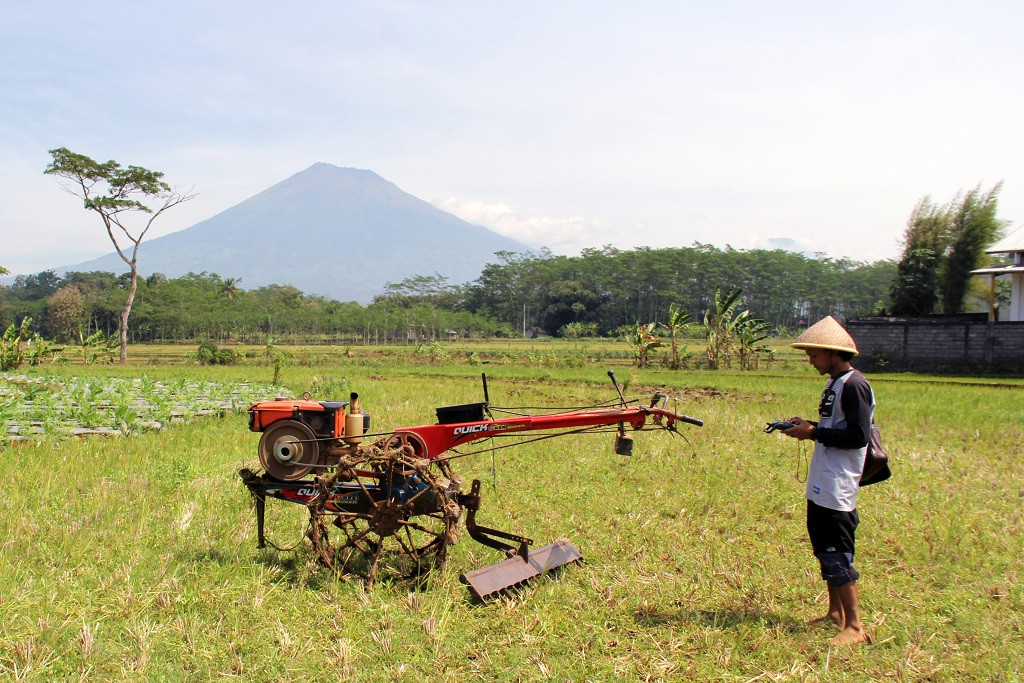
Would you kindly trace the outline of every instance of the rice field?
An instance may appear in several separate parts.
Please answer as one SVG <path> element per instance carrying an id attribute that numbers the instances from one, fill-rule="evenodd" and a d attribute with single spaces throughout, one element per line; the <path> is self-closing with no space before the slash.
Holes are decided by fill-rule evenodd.
<path id="1" fill-rule="evenodd" d="M 185 351 L 130 349 L 131 366 L 51 367 L 0 380 L 3 424 L 19 427 L 0 447 L 0 680 L 607 681 L 613 680 L 840 681 L 1016 681 L 1024 679 L 1024 536 L 1024 454 L 1020 380 L 889 375 L 870 376 L 879 402 L 877 418 L 893 462 L 893 479 L 861 492 L 857 561 L 863 616 L 874 643 L 856 648 L 830 648 L 831 631 L 806 625 L 824 612 L 826 596 L 803 527 L 802 475 L 809 454 L 790 439 L 760 431 L 773 418 L 814 412 L 823 381 L 797 356 L 781 351 L 773 366 L 756 372 L 636 369 L 613 344 L 540 344 L 530 348 L 498 344 L 415 353 L 413 349 L 292 349 L 277 381 L 266 363 L 204 368 L 185 363 Z M 486 372 L 494 406 L 579 406 L 613 398 L 609 368 L 632 397 L 663 389 L 680 411 L 705 420 L 704 428 L 684 427 L 685 440 L 664 432 L 638 433 L 632 457 L 614 455 L 611 435 L 575 435 L 457 460 L 458 474 L 484 482 L 480 523 L 530 536 L 540 545 L 569 537 L 586 561 L 490 604 L 476 605 L 458 579 L 460 573 L 498 561 L 500 554 L 463 536 L 424 587 L 379 582 L 372 590 L 329 573 L 310 553 L 302 507 L 269 501 L 267 534 L 286 551 L 256 548 L 252 503 L 236 472 L 255 465 L 258 435 L 248 431 L 243 405 L 280 394 L 339 400 L 356 390 L 377 431 L 433 422 L 435 407 L 482 400 L 481 373 Z M 88 398 L 107 417 L 121 401 L 152 427 L 131 430 L 108 420 L 109 437 L 75 438 L 69 416 Z M 156 404 L 156 385 L 169 386 L 180 407 L 144 414 L 142 403 Z M 26 417 L 25 402 L 49 405 L 42 418 Z"/>

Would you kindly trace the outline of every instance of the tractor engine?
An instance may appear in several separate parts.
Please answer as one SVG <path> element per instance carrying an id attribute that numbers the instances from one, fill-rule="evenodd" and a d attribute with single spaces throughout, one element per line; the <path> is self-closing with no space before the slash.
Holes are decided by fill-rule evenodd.
<path id="1" fill-rule="evenodd" d="M 315 469 L 322 470 L 336 465 L 340 457 L 353 451 L 362 441 L 362 436 L 369 431 L 370 415 L 358 407 L 358 394 L 352 393 L 349 401 L 320 401 L 278 398 L 274 400 L 253 404 L 249 410 L 249 430 L 263 433 L 258 446 L 259 458 L 267 473 L 281 481 L 292 481 L 300 479 Z"/>

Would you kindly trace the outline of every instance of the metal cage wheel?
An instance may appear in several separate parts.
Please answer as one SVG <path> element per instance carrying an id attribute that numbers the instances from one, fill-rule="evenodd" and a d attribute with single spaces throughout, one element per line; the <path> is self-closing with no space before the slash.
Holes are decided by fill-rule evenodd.
<path id="1" fill-rule="evenodd" d="M 406 580 L 421 577 L 445 562 L 448 546 L 457 541 L 456 529 L 461 511 L 456 499 L 458 484 L 452 480 L 448 466 L 431 465 L 392 455 L 366 463 L 359 469 L 366 473 L 370 466 L 376 474 L 372 477 L 359 476 L 358 481 L 365 494 L 375 499 L 372 508 L 365 512 L 324 513 L 318 505 L 311 505 L 311 540 L 322 561 L 338 573 L 360 576 L 369 588 L 378 580 Z M 335 535 L 335 543 L 330 543 L 329 534 Z M 328 520 L 335 529 L 328 529 Z"/>

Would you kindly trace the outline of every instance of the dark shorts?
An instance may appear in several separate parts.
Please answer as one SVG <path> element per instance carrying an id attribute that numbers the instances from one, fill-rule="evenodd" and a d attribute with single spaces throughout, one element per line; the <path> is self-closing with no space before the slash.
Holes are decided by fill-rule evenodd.
<path id="1" fill-rule="evenodd" d="M 821 507 L 809 500 L 807 500 L 807 528 L 814 552 L 821 566 L 822 577 L 831 587 L 838 587 L 859 579 L 859 573 L 852 567 L 855 551 L 855 532 L 859 522 L 857 511 L 839 511 Z"/>

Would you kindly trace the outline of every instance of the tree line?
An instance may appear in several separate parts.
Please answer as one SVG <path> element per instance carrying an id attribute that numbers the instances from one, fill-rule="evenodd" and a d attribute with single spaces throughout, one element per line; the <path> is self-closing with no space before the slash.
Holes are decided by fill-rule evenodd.
<path id="1" fill-rule="evenodd" d="M 608 247 L 584 250 L 579 256 L 556 256 L 549 253 L 531 254 L 497 253 L 498 262 L 486 265 L 479 279 L 462 291 L 468 309 L 493 315 L 519 331 L 538 328 L 555 335 L 570 329 L 582 329 L 596 335 L 609 335 L 637 322 L 666 321 L 670 305 L 676 305 L 698 320 L 712 307 L 716 291 L 742 290 L 744 305 L 775 328 L 792 328 L 830 314 L 840 318 L 870 313 L 886 305 L 889 288 L 896 271 L 894 261 L 866 263 L 817 255 L 812 257 L 781 250 L 740 250 L 697 243 L 690 247 L 622 250 Z"/>
<path id="2" fill-rule="evenodd" d="M 699 244 L 686 248 L 617 250 L 610 247 L 583 251 L 578 257 L 500 252 L 475 282 L 451 285 L 442 275 L 418 276 L 390 285 L 367 306 L 304 293 L 290 285 L 268 285 L 244 291 L 239 280 L 205 272 L 171 279 L 157 273 L 138 280 L 128 337 L 133 343 L 209 340 L 221 343 L 263 343 L 270 338 L 284 342 L 387 343 L 456 337 L 494 337 L 538 334 L 603 336 L 620 334 L 635 323 L 667 320 L 671 305 L 699 320 L 714 303 L 717 291 L 742 290 L 744 306 L 775 329 L 790 329 L 829 314 L 839 317 L 870 313 L 883 304 L 897 268 L 892 261 L 864 263 L 771 250 L 744 251 Z M 0 286 L 0 328 L 19 323 L 27 316 L 45 337 L 58 341 L 75 341 L 98 331 L 114 337 L 131 286 L 129 273 L 42 273 L 18 277 L 11 286 Z"/>
<path id="3" fill-rule="evenodd" d="M 305 293 L 289 285 L 269 285 L 246 291 L 239 286 L 239 280 L 203 272 L 170 279 L 158 273 L 138 281 L 128 338 L 134 343 L 214 341 L 218 343 L 266 343 L 269 339 L 283 342 L 382 343 L 413 338 L 442 338 L 452 333 L 461 336 L 497 336 L 510 333 L 498 321 L 465 311 L 452 311 L 425 304 L 394 305 L 387 301 L 366 306 Z M 0 326 L 4 327 L 31 316 L 34 328 L 51 340 L 69 342 L 98 331 L 107 336 L 116 336 L 129 284 L 127 274 L 117 276 L 109 272 L 69 273 L 59 278 L 52 270 L 28 276 L 19 276 L 10 287 L 0 287 Z"/>

